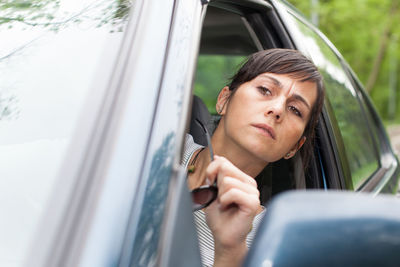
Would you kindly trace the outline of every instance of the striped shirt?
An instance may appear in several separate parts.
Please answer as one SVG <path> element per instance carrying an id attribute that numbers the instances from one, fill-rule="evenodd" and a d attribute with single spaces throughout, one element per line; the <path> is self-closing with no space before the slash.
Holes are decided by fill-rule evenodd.
<path id="1" fill-rule="evenodd" d="M 203 266 L 213 266 L 214 258 L 214 241 L 212 233 L 207 224 L 204 211 L 198 210 L 193 213 L 198 236 L 200 252 Z M 203 147 L 195 143 L 191 135 L 187 134 L 186 136 L 184 153 L 183 158 L 181 164 L 187 168 L 189 161 L 192 156 L 194 152 Z M 255 216 L 252 224 L 253 226 L 251 232 L 247 235 L 246 242 L 248 247 L 250 247 L 257 229 L 262 218 L 265 213 L 266 209 L 263 207 L 263 211 Z"/>

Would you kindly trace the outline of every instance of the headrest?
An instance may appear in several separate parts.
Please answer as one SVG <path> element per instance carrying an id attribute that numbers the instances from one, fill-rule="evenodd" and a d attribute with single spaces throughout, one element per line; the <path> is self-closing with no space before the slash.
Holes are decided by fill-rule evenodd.
<path id="1" fill-rule="evenodd" d="M 191 117 L 190 128 L 189 132 L 193 137 L 195 143 L 205 146 L 207 146 L 207 142 L 206 137 L 204 131 L 199 124 L 195 122 L 196 118 L 202 122 L 208 129 L 210 129 L 209 124 L 211 120 L 211 116 L 206 106 L 202 100 L 194 94 L 192 104 L 192 112 Z M 212 131 L 209 132 L 212 133 Z"/>

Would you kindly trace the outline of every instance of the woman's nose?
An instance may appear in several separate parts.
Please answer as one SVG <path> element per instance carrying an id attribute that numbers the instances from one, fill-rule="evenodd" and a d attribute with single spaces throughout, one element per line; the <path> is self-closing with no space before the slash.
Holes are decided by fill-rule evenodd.
<path id="1" fill-rule="evenodd" d="M 274 119 L 278 120 L 278 121 L 282 119 L 283 114 L 284 110 L 284 104 L 282 100 L 278 100 L 271 103 L 271 101 L 268 105 L 267 110 L 264 114 L 266 117 L 273 116 L 274 118 Z"/>

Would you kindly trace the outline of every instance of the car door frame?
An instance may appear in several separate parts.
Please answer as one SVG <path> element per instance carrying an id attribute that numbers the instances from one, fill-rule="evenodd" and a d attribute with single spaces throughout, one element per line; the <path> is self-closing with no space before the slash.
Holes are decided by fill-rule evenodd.
<path id="1" fill-rule="evenodd" d="M 152 132 L 149 137 L 148 152 L 143 170 L 139 196 L 132 205 L 130 225 L 128 229 L 121 261 L 122 266 L 143 266 L 142 255 L 136 248 L 144 242 L 137 234 L 144 229 L 138 224 L 146 225 L 143 220 L 149 212 L 144 205 L 150 198 L 145 196 L 151 189 L 152 170 L 159 167 L 156 163 L 160 140 L 164 141 L 171 137 L 172 141 L 169 143 L 163 159 L 168 162 L 168 170 L 159 179 L 165 179 L 166 185 L 163 199 L 163 203 L 158 203 L 163 213 L 158 219 L 159 227 L 159 237 L 156 245 L 156 249 L 150 252 L 155 256 L 144 265 L 171 266 L 187 266 L 188 262 L 192 266 L 201 266 L 197 235 L 194 225 L 189 194 L 186 184 L 186 172 L 180 164 L 183 147 L 184 135 L 188 126 L 188 121 L 191 103 L 191 93 L 198 53 L 202 22 L 207 2 L 198 0 L 191 1 L 181 0 L 175 0 L 171 25 L 162 79 L 160 85 L 160 91 L 157 102 L 157 107 L 154 115 Z M 184 236 L 177 237 L 177 233 L 182 229 L 186 229 Z M 184 251 L 186 257 L 175 257 Z M 178 224 L 180 228 L 171 231 Z M 138 215 L 138 208 L 143 211 Z"/>

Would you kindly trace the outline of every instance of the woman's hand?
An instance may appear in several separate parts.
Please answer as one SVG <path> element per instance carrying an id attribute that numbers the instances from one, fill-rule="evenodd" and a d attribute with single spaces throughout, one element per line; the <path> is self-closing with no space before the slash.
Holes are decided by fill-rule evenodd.
<path id="1" fill-rule="evenodd" d="M 224 157 L 214 156 L 214 160 L 207 166 L 206 175 L 212 184 L 217 178 L 218 190 L 218 198 L 210 206 L 205 209 L 207 223 L 214 236 L 215 248 L 214 266 L 240 266 L 247 252 L 246 240 L 247 234 L 251 231 L 253 220 L 260 208 L 259 193 L 255 180 L 251 177 L 240 170 Z"/>

